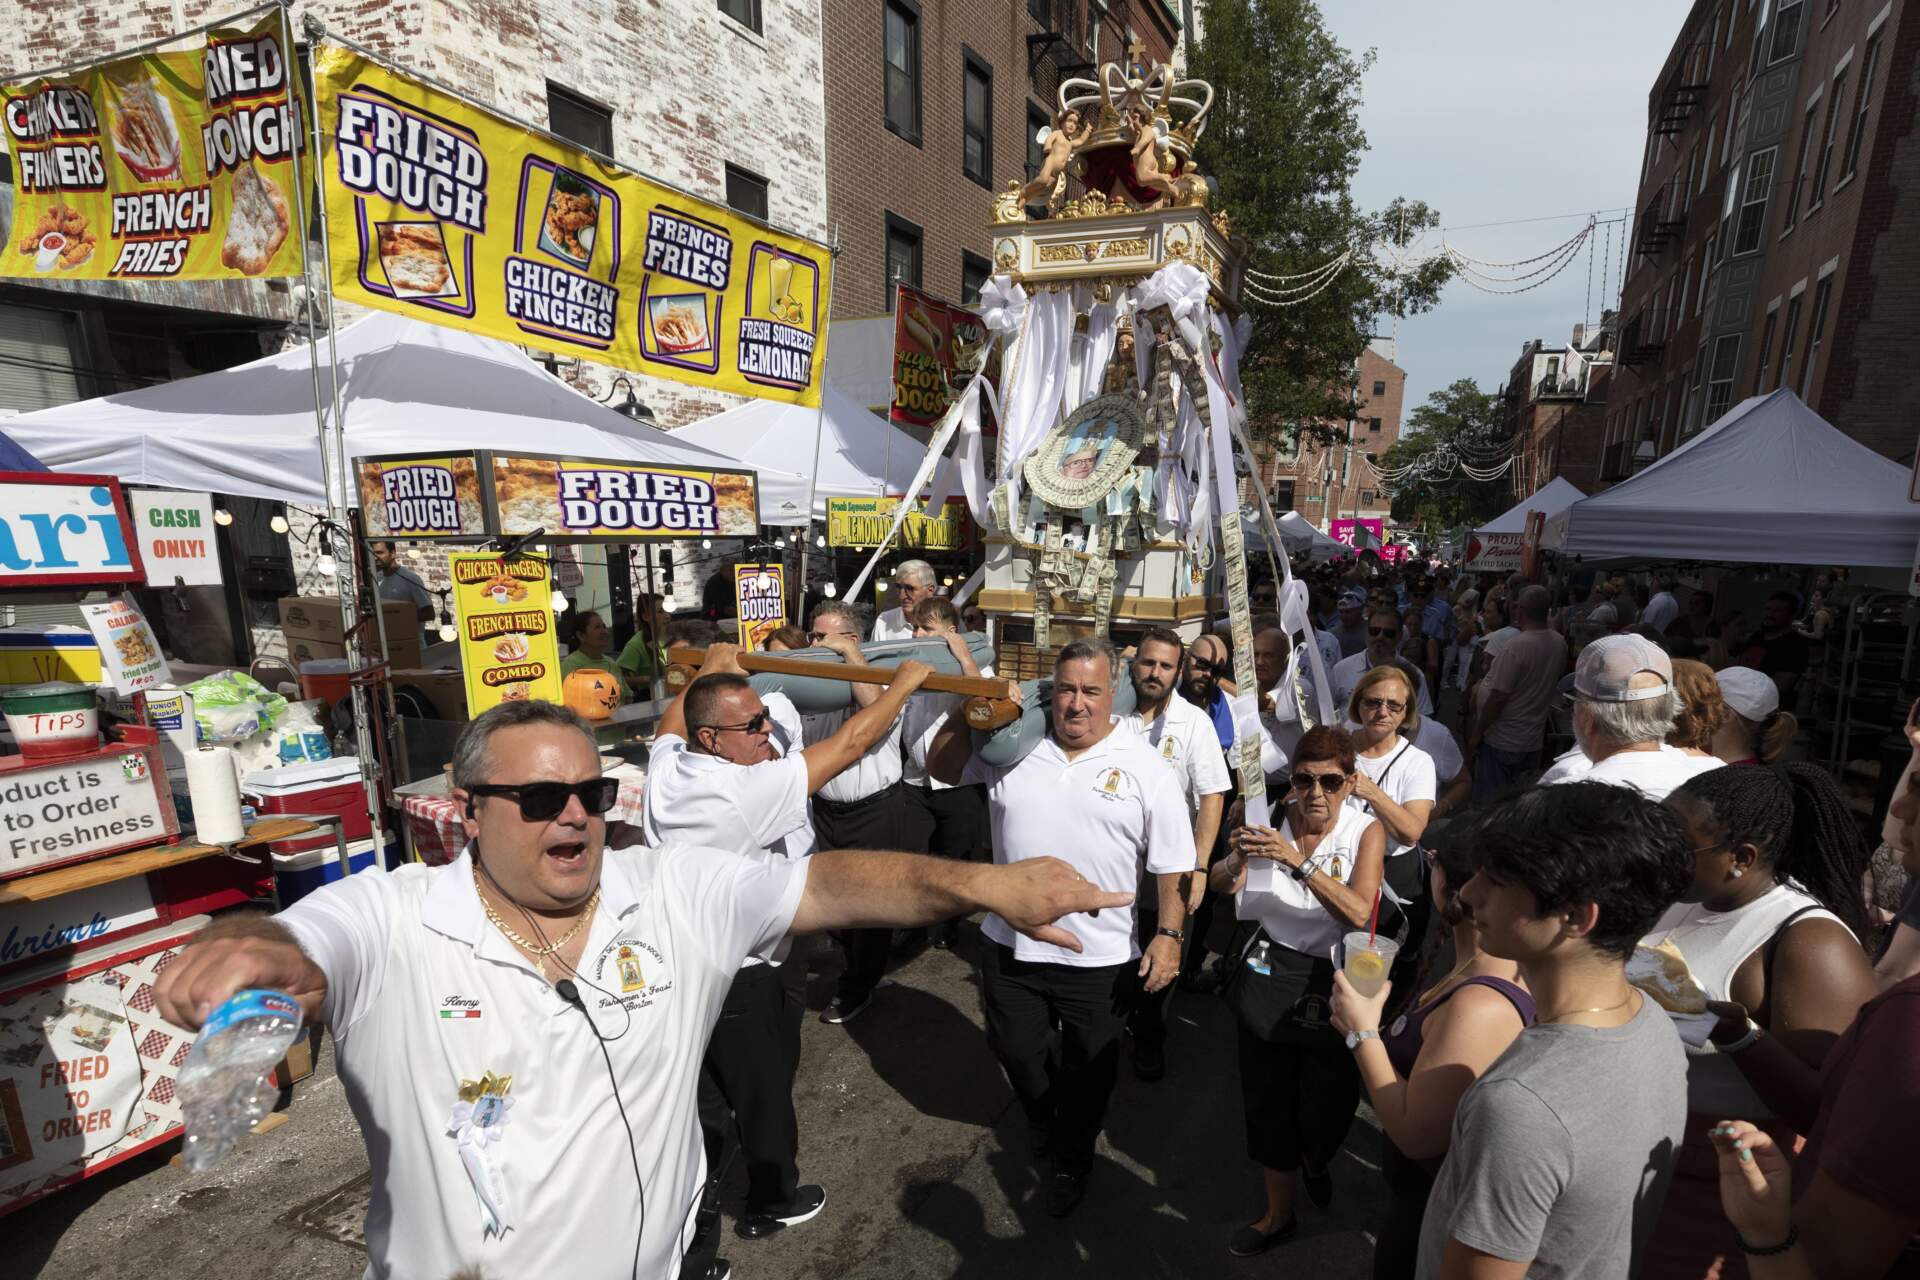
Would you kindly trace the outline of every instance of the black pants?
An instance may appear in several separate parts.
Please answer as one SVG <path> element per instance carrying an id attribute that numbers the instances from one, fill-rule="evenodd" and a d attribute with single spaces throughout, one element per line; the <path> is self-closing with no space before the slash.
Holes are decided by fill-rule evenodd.
<path id="1" fill-rule="evenodd" d="M 1216 920 L 1216 908 L 1223 897 L 1209 890 L 1203 896 L 1200 906 L 1190 915 L 1186 930 L 1188 936 L 1180 971 L 1183 978 L 1196 977 L 1202 970 L 1210 953 L 1207 944 Z M 1227 830 L 1223 821 L 1215 839 L 1208 866 L 1215 865 L 1226 853 Z M 1230 914 L 1224 921 L 1231 923 Z M 1223 929 L 1223 933 L 1231 933 L 1230 929 Z M 1228 945 L 1222 941 L 1222 951 Z M 1198 872 L 1204 879 L 1206 872 Z"/>
<path id="2" fill-rule="evenodd" d="M 735 1142 L 746 1163 L 748 1178 L 747 1202 L 750 1213 L 790 1202 L 797 1186 L 797 1121 L 791 1096 L 799 1057 L 798 1021 L 790 1016 L 781 966 L 755 965 L 740 969 L 729 990 L 703 1060 L 699 1094 L 699 1111 L 710 1178 L 717 1180 L 725 1167 L 730 1139 Z"/>
<path id="3" fill-rule="evenodd" d="M 1146 992 L 1143 978 L 1138 977 L 1137 964 L 1132 969 L 1132 990 L 1127 1028 L 1138 1047 L 1163 1048 L 1166 1040 L 1167 1016 L 1179 982 L 1171 982 L 1158 993 Z M 1143 951 L 1154 942 L 1158 932 L 1158 877 L 1149 873 L 1143 877 L 1136 894 L 1137 942 Z M 1188 935 L 1182 947 L 1193 949 L 1199 947 L 1198 938 L 1189 922 Z M 1183 970 L 1187 952 L 1182 952 Z"/>
<path id="4" fill-rule="evenodd" d="M 1093 1152 L 1117 1076 L 1119 1045 L 1136 964 L 1089 967 L 1019 961 L 1010 947 L 984 940 L 981 955 L 982 988 L 989 1041 L 1004 1068 L 1032 1128 L 1049 1132 L 1051 1153 L 1061 1171 L 1083 1175 L 1091 1168 Z M 1058 1050 L 1051 1043 L 1053 1022 L 1061 1028 Z"/>
<path id="5" fill-rule="evenodd" d="M 1268 1042 L 1255 1037 L 1242 1026 L 1237 1028 L 1239 1068 L 1249 1155 L 1259 1165 L 1277 1171 L 1292 1171 L 1304 1165 L 1317 1171 L 1325 1169 L 1342 1144 L 1357 1111 L 1362 1086 L 1352 1055 L 1332 1031 L 1308 1044 Z"/>
<path id="6" fill-rule="evenodd" d="M 897 784 L 858 801 L 838 802 L 816 797 L 813 802 L 813 819 L 818 850 L 898 849 L 906 839 L 906 826 L 901 784 Z M 846 1005 L 862 1003 L 878 985 L 884 975 L 892 934 L 891 929 L 843 930 L 836 935 L 846 953 L 846 966 L 837 982 L 836 996 Z"/>
<path id="7" fill-rule="evenodd" d="M 1379 1229 L 1373 1266 L 1373 1280 L 1414 1280 L 1418 1269 L 1419 1245 L 1426 1208 L 1436 1175 L 1401 1153 L 1392 1141 L 1382 1134 L 1382 1172 L 1389 1191 L 1389 1200 L 1385 1217 Z"/>
<path id="8" fill-rule="evenodd" d="M 940 789 L 908 784 L 901 787 L 910 841 L 898 847 L 961 861 L 984 860 L 983 854 L 990 849 L 987 807 L 984 787 L 978 784 Z"/>

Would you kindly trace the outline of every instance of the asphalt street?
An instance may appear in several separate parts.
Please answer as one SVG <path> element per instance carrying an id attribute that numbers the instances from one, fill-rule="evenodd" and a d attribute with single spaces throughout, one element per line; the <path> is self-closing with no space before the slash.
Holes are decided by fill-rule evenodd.
<path id="1" fill-rule="evenodd" d="M 1167 1075 L 1147 1085 L 1123 1069 L 1085 1203 L 1065 1221 L 1047 1217 L 1027 1154 L 1023 1120 L 983 1036 L 970 926 L 958 952 L 925 951 L 899 965 L 869 1011 L 843 1028 L 806 1019 L 796 1101 L 800 1123 L 802 1179 L 826 1186 L 830 1202 L 816 1220 L 765 1241 L 745 1242 L 728 1231 L 722 1248 L 741 1280 L 862 1277 L 986 1280 L 1080 1274 L 1188 1280 L 1310 1274 L 1317 1280 L 1357 1280 L 1370 1274 L 1371 1226 L 1381 1207 L 1377 1131 L 1364 1108 L 1334 1169 L 1336 1196 L 1327 1213 L 1303 1205 L 1301 1236 L 1259 1259 L 1235 1260 L 1224 1249 L 1231 1230 L 1257 1215 L 1258 1182 L 1244 1150 L 1231 1016 L 1215 997 L 1183 994 L 1175 1000 Z M 223 1280 L 352 1280 L 367 1263 L 357 1235 L 368 1170 L 363 1145 L 333 1071 L 330 1043 L 314 1075 L 293 1090 L 286 1125 L 249 1140 L 214 1172 L 197 1178 L 167 1164 L 170 1149 L 130 1162 L 0 1223 L 9 1275 L 61 1280 L 206 1276 Z M 829 999 L 838 953 L 830 948 L 815 957 L 808 995 L 815 1010 Z M 736 1170 L 729 1212 L 738 1207 L 745 1180 Z"/>

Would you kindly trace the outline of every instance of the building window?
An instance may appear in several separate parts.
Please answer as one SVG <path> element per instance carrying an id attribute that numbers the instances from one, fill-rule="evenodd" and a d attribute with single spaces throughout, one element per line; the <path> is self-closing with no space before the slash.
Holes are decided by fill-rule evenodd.
<path id="1" fill-rule="evenodd" d="M 1044 163 L 1045 157 L 1044 144 L 1039 140 L 1041 132 L 1050 127 L 1050 121 L 1044 110 L 1029 102 L 1027 110 L 1027 136 L 1026 177 L 1029 182 L 1037 177 Z"/>
<path id="2" fill-rule="evenodd" d="M 978 302 L 981 290 L 992 273 L 991 263 L 985 258 L 969 251 L 963 251 L 961 273 L 961 302 L 965 305 L 973 305 Z"/>
<path id="3" fill-rule="evenodd" d="M 1739 115 L 1740 89 L 1736 86 L 1731 96 L 1727 116 L 1727 130 L 1722 139 L 1722 147 L 1720 155 L 1720 162 L 1723 166 L 1729 161 L 1732 140 L 1736 132 Z"/>
<path id="4" fill-rule="evenodd" d="M 1717 119 L 1710 123 L 1709 130 L 1706 141 L 1705 160 L 1701 171 L 1699 191 L 1703 195 L 1709 183 L 1709 179 L 1715 168 L 1713 161 L 1714 146 L 1717 129 Z"/>
<path id="5" fill-rule="evenodd" d="M 1372 395 L 1377 397 L 1386 395 L 1386 384 L 1384 380 L 1375 380 L 1372 385 Z"/>
<path id="6" fill-rule="evenodd" d="M 1803 120 L 1803 128 L 1794 173 L 1788 185 L 1788 203 L 1783 221 L 1783 235 L 1792 230 L 1796 222 L 1803 189 L 1808 183 L 1808 166 L 1816 124 L 1817 105 L 1808 109 Z"/>
<path id="7" fill-rule="evenodd" d="M 1747 159 L 1745 187 L 1741 202 L 1732 251 L 1736 255 L 1754 252 L 1760 247 L 1765 227 L 1765 219 L 1778 147 L 1752 153 Z"/>
<path id="8" fill-rule="evenodd" d="M 984 187 L 991 187 L 992 87 L 992 68 L 984 61 L 963 47 L 963 173 Z"/>
<path id="9" fill-rule="evenodd" d="M 769 184 L 767 179 L 728 162 L 725 166 L 726 204 L 731 208 L 765 222 L 769 220 Z"/>
<path id="10" fill-rule="evenodd" d="M 1030 18 L 1044 25 L 1049 24 L 1051 17 L 1051 0 L 1027 0 L 1027 6 Z"/>
<path id="11" fill-rule="evenodd" d="M 1295 510 L 1295 480 L 1291 478 L 1282 478 L 1275 481 L 1273 486 L 1272 503 L 1276 513 Z"/>
<path id="12" fill-rule="evenodd" d="M 1802 295 L 1796 295 L 1788 303 L 1783 336 L 1778 379 L 1775 386 L 1790 385 L 1796 333 L 1802 304 Z"/>
<path id="13" fill-rule="evenodd" d="M 1804 401 L 1808 400 L 1811 394 L 1816 361 L 1822 344 L 1824 324 L 1828 310 L 1832 281 L 1830 276 L 1817 285 L 1808 325 L 1807 346 L 1797 395 Z"/>
<path id="14" fill-rule="evenodd" d="M 1778 0 L 1770 48 L 1767 59 L 1769 66 L 1792 56 L 1797 52 L 1797 43 L 1805 0 Z"/>
<path id="15" fill-rule="evenodd" d="M 918 145 L 921 137 L 920 33 L 918 8 L 908 0 L 886 0 L 884 15 L 885 122 L 888 129 Z"/>
<path id="16" fill-rule="evenodd" d="M 762 31 L 761 0 L 718 0 L 719 11 L 758 35 Z"/>
<path id="17" fill-rule="evenodd" d="M 1680 418 L 1680 438 L 1684 439 L 1692 432 L 1697 424 L 1695 414 L 1699 406 L 1700 386 L 1694 375 L 1694 370 L 1691 365 L 1682 371 L 1680 381 L 1683 388 Z"/>
<path id="18" fill-rule="evenodd" d="M 1292 463 L 1298 459 L 1300 452 L 1300 435 L 1298 426 L 1295 424 L 1284 427 L 1281 432 L 1275 450 L 1275 459 L 1282 463 Z"/>
<path id="19" fill-rule="evenodd" d="M 1740 340 L 1738 334 L 1723 336 L 1716 341 L 1707 393 L 1705 423 L 1712 424 L 1730 408 Z"/>
<path id="20" fill-rule="evenodd" d="M 886 311 L 893 311 L 896 285 L 902 284 L 918 289 L 922 283 L 921 268 L 923 233 L 920 227 L 891 213 L 886 213 Z"/>
<path id="21" fill-rule="evenodd" d="M 549 129 L 556 136 L 607 158 L 613 158 L 613 111 L 549 81 L 547 85 Z"/>
<path id="22" fill-rule="evenodd" d="M 1382 428 L 1382 419 L 1378 417 L 1369 417 L 1367 420 L 1367 429 L 1370 434 L 1376 434 L 1380 432 Z"/>
<path id="23" fill-rule="evenodd" d="M 1758 357 L 1758 364 L 1753 389 L 1755 395 L 1764 394 L 1768 390 L 1767 381 L 1772 344 L 1774 339 L 1779 318 L 1779 311 L 1777 305 L 1767 311 Z"/>
<path id="24" fill-rule="evenodd" d="M 1090 62 L 1097 65 L 1099 61 L 1099 41 L 1100 29 L 1105 17 L 1104 10 L 1099 0 L 1088 0 L 1086 30 L 1086 51 Z"/>
<path id="25" fill-rule="evenodd" d="M 1846 73 L 1842 72 L 1831 84 L 1819 159 L 1810 187 L 1808 210 L 1816 208 L 1823 202 L 1841 120 L 1841 101 Z"/>
<path id="26" fill-rule="evenodd" d="M 1359 506 L 1370 508 L 1375 505 L 1375 491 L 1370 489 L 1364 489 L 1360 491 Z"/>
<path id="27" fill-rule="evenodd" d="M 1881 38 L 1876 35 L 1868 44 L 1863 64 L 1862 78 L 1857 93 L 1853 118 L 1844 155 L 1842 181 L 1853 177 L 1856 172 L 1871 104 L 1871 96 L 1881 48 Z"/>
<path id="28" fill-rule="evenodd" d="M 1712 271 L 1716 243 L 1714 235 L 1709 234 L 1706 241 L 1702 262 L 1698 293 L 1695 298 L 1694 313 L 1697 318 L 1704 308 L 1704 301 Z"/>

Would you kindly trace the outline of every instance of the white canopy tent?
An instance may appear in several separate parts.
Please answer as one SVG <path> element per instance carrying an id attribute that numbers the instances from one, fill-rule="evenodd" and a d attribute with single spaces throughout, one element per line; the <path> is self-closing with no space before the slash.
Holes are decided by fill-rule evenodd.
<path id="1" fill-rule="evenodd" d="M 1787 389 L 1743 401 L 1693 439 L 1627 481 L 1567 508 L 1562 553 L 1590 559 L 1640 559 L 1909 568 L 1920 536 L 1920 506 L 1909 501 L 1910 471 L 1834 429 Z"/>
<path id="2" fill-rule="evenodd" d="M 823 410 L 756 399 L 674 431 L 674 437 L 740 459 L 755 469 L 785 469 L 805 473 L 814 467 L 816 421 L 820 437 L 812 519 L 825 519 L 827 498 L 870 497 L 903 494 L 926 455 L 928 447 L 916 437 L 871 412 L 830 383 L 823 390 Z M 803 478 L 796 498 L 781 492 L 776 502 L 766 481 L 762 485 L 762 521 L 769 524 L 806 525 L 806 484 Z M 942 460 L 941 472 L 952 464 Z"/>
<path id="3" fill-rule="evenodd" d="M 696 468 L 742 468 L 742 461 L 641 424 L 575 391 L 510 344 L 390 314 L 375 312 L 335 334 L 349 456 L 489 449 L 637 461 Z M 7 421 L 7 433 L 54 471 L 112 473 L 127 482 L 319 506 L 326 502 L 308 351 L 302 346 L 223 371 L 17 416 Z M 763 512 L 806 488 L 803 476 L 768 470 L 761 474 Z M 322 342 L 322 394 L 332 391 Z"/>
<path id="4" fill-rule="evenodd" d="M 1549 521 L 1560 512 L 1587 496 L 1563 477 L 1555 477 L 1526 498 L 1474 531 L 1475 536 L 1484 537 L 1491 534 L 1524 534 L 1528 514 L 1535 511 L 1542 512 Z"/>

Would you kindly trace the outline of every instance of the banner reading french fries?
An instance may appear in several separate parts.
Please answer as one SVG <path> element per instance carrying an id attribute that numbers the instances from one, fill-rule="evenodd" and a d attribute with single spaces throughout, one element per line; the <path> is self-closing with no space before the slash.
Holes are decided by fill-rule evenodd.
<path id="1" fill-rule="evenodd" d="M 290 234 L 295 218 L 293 154 L 301 135 L 288 91 L 289 67 L 277 12 L 245 27 L 212 31 L 196 47 L 150 52 L 0 87 L 16 189 L 7 249 L 0 257 L 0 277 L 72 279 L 223 279 L 299 275 L 301 268 L 299 241 Z"/>
<path id="2" fill-rule="evenodd" d="M 522 344 L 718 390 L 807 405 L 820 402 L 830 255 L 820 244 L 767 229 L 718 206 L 672 191 L 577 149 L 539 135 L 338 46 L 321 45 L 316 54 L 315 79 L 325 150 L 323 165 L 335 293 L 342 298 Z"/>
<path id="3" fill-rule="evenodd" d="M 476 717 L 504 701 L 526 700 L 561 701 L 562 687 L 547 559 L 543 556 L 453 552 L 449 559 L 469 717 Z"/>

